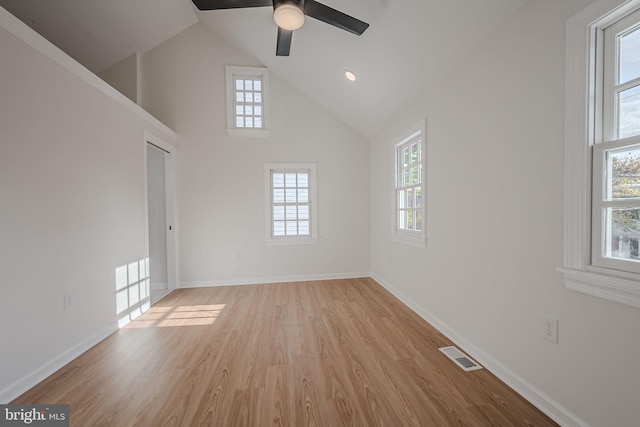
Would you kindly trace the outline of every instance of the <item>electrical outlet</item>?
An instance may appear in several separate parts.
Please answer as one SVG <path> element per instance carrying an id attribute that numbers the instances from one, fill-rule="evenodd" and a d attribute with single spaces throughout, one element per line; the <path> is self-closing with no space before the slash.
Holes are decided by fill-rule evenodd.
<path id="1" fill-rule="evenodd" d="M 544 316 L 543 319 L 543 326 L 542 337 L 555 344 L 558 344 L 558 319 Z"/>
<path id="2" fill-rule="evenodd" d="M 63 310 L 65 310 L 65 311 L 71 306 L 72 306 L 73 301 L 73 297 L 72 293 L 68 292 L 65 292 L 63 296 Z"/>

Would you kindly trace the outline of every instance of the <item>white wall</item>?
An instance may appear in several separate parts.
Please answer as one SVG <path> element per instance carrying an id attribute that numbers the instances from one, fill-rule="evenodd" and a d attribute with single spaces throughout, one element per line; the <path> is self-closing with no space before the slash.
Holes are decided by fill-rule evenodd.
<path id="1" fill-rule="evenodd" d="M 203 25 L 196 25 L 144 55 L 142 59 L 144 108 L 176 130 L 179 136 L 179 201 L 178 226 L 180 277 L 181 286 L 256 282 L 294 278 L 366 274 L 370 271 L 369 238 L 369 157 L 367 141 L 284 82 L 271 74 L 272 133 L 269 138 L 230 138 L 225 131 L 225 65 L 261 65 L 222 41 Z M 307 246 L 266 246 L 264 242 L 263 167 L 264 162 L 316 162 L 318 170 L 319 218 L 320 244 Z"/>
<path id="2" fill-rule="evenodd" d="M 146 257 L 145 238 L 143 131 L 148 130 L 169 140 L 170 136 L 161 133 L 162 129 L 168 130 L 115 91 L 108 97 L 102 89 L 110 89 L 100 80 L 0 8 L 0 153 L 0 324 L 2 328 L 2 343 L 0 353 L 0 401 L 5 404 L 116 328 L 115 268 Z M 63 310 L 63 296 L 66 292 L 72 295 L 72 305 Z M 4 28 L 13 28 L 21 38 L 13 36 Z M 40 51 L 33 48 L 21 40 L 30 40 Z"/>
<path id="3" fill-rule="evenodd" d="M 524 380 L 544 400 L 568 411 L 567 423 L 572 413 L 592 426 L 638 426 L 638 389 L 640 373 L 634 366 L 640 358 L 638 334 L 640 310 L 567 290 L 555 268 L 562 265 L 563 241 L 563 197 L 565 21 L 588 4 L 590 0 L 531 0 L 436 86 L 429 88 L 388 122 L 386 131 L 371 142 L 371 175 L 372 269 L 376 278 L 400 294 L 417 310 L 442 322 L 448 333 L 469 345 L 488 362 Z M 390 241 L 393 173 L 392 144 L 394 138 L 426 115 L 428 119 L 427 142 L 427 248 L 421 250 Z M 560 343 L 556 345 L 542 339 L 541 315 L 550 315 L 559 319 Z"/>
<path id="4" fill-rule="evenodd" d="M 268 139 L 232 139 L 224 131 L 224 65 L 258 65 L 198 24 L 143 56 L 144 106 L 179 133 L 179 213 L 180 281 L 185 285 L 248 282 L 299 276 L 346 275 L 373 270 L 375 277 L 483 356 L 480 361 L 503 368 L 556 407 L 594 426 L 629 426 L 637 424 L 637 390 L 640 374 L 634 367 L 640 356 L 640 310 L 566 290 L 556 269 L 562 262 L 564 95 L 564 27 L 566 19 L 588 4 L 590 0 L 531 0 L 472 54 L 386 124 L 386 131 L 369 143 L 284 82 L 272 76 L 273 133 Z M 145 237 L 142 119 L 1 29 L 0 54 L 11 61 L 0 61 L 0 218 L 0 322 L 4 327 L 0 366 L 0 402 L 78 349 L 111 331 L 115 323 L 114 268 L 145 257 Z M 321 242 L 310 247 L 266 247 L 263 239 L 262 164 L 274 161 L 318 162 Z M 392 140 L 427 115 L 427 248 L 419 249 L 390 241 L 393 170 Z M 556 316 L 560 322 L 560 342 L 557 346 L 541 339 L 541 315 Z M 73 293 L 73 305 L 63 312 L 63 293 Z"/>
<path id="5" fill-rule="evenodd" d="M 99 73 L 99 77 L 135 103 L 140 104 L 141 87 L 140 80 L 140 55 L 136 53 L 131 55 L 114 65 Z"/>

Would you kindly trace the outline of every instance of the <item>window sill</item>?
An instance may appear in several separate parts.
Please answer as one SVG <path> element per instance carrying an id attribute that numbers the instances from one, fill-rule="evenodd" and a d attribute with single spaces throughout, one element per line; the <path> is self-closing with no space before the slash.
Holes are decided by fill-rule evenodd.
<path id="1" fill-rule="evenodd" d="M 318 243 L 318 238 L 314 237 L 300 238 L 295 237 L 293 238 L 277 238 L 265 239 L 265 244 L 268 246 L 274 246 L 295 245 L 312 245 Z"/>
<path id="2" fill-rule="evenodd" d="M 563 274 L 565 282 L 565 286 L 569 289 L 608 300 L 635 307 L 640 309 L 640 284 L 637 280 L 633 280 L 609 275 L 594 271 L 578 270 L 567 268 L 559 268 L 556 270 Z"/>
<path id="3" fill-rule="evenodd" d="M 232 137 L 250 137 L 265 138 L 270 136 L 270 130 L 262 129 L 227 129 L 228 135 Z"/>
<path id="4" fill-rule="evenodd" d="M 423 236 L 418 236 L 406 234 L 402 234 L 397 232 L 392 232 L 392 239 L 393 241 L 415 247 L 424 248 L 426 247 L 426 238 Z"/>

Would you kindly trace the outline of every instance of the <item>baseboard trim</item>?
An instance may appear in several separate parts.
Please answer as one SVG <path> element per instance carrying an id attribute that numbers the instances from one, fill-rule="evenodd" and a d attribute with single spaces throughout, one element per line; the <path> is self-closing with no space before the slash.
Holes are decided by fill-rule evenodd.
<path id="1" fill-rule="evenodd" d="M 180 283 L 180 288 L 190 288 L 293 282 L 370 277 L 391 293 L 408 307 L 419 315 L 442 333 L 455 344 L 462 348 L 487 369 L 524 398 L 562 426 L 573 427 L 589 427 L 589 424 L 584 421 L 533 385 L 510 370 L 490 356 L 422 307 L 416 304 L 399 290 L 384 279 L 376 274 L 362 272 L 360 273 L 346 273 L 322 275 L 309 275 L 205 281 Z M 119 329 L 114 324 L 99 331 L 44 365 L 0 391 L 0 404 L 7 404 L 39 383 Z"/>
<path id="2" fill-rule="evenodd" d="M 164 290 L 168 289 L 168 284 L 165 282 L 161 282 L 159 283 L 151 283 L 150 285 L 150 289 L 153 290 Z"/>
<path id="3" fill-rule="evenodd" d="M 118 330 L 117 324 L 113 324 L 98 331 L 89 337 L 27 375 L 0 391 L 0 404 L 7 404 L 35 386 L 64 366 Z"/>
<path id="4" fill-rule="evenodd" d="M 212 287 L 262 284 L 313 281 L 324 280 L 347 279 L 366 277 L 371 277 L 371 272 L 356 272 L 352 273 L 343 273 L 316 275 L 298 275 L 284 276 L 262 277 L 257 277 L 237 279 L 211 280 L 207 281 L 201 281 L 181 282 L 178 287 L 184 288 Z"/>
<path id="5" fill-rule="evenodd" d="M 377 282 L 412 310 L 437 329 L 455 344 L 461 348 L 516 392 L 560 425 L 568 427 L 589 427 L 588 423 L 583 420 L 530 383 L 509 369 L 449 327 L 442 321 L 429 313 L 426 309 L 416 304 L 394 286 L 376 274 L 372 274 L 371 278 Z"/>

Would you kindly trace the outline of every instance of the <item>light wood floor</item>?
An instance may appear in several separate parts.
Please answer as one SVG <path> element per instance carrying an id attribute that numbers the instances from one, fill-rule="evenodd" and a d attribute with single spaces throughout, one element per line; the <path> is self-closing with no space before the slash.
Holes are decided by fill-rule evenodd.
<path id="1" fill-rule="evenodd" d="M 330 281 L 176 290 L 135 321 L 117 332 L 17 399 L 12 403 L 70 403 L 71 426 L 313 426 L 549 426 L 557 425 L 486 370 L 464 372 L 436 349 L 451 343 L 370 278 Z"/>

